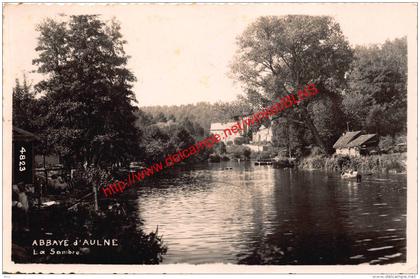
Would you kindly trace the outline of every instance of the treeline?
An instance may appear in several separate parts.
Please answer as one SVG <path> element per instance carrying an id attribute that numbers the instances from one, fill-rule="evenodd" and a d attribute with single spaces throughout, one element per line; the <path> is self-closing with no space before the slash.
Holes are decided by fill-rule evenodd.
<path id="1" fill-rule="evenodd" d="M 388 136 L 394 141 L 400 140 L 399 136 L 406 135 L 407 93 L 407 39 L 403 38 L 385 42 L 382 46 L 357 47 L 352 48 L 341 30 L 340 26 L 332 17 L 324 16 L 289 15 L 260 17 L 247 28 L 237 40 L 237 51 L 232 64 L 232 75 L 243 85 L 248 102 L 255 107 L 264 107 L 268 104 L 292 91 L 301 90 L 307 83 L 315 83 L 320 93 L 313 99 L 299 103 L 295 108 L 274 121 L 274 125 L 280 127 L 276 133 L 276 140 L 297 154 L 304 153 L 307 146 L 317 146 L 323 154 L 333 153 L 332 145 L 346 129 L 353 130 L 361 130 L 366 133 L 377 133 L 380 137 Z"/>
<path id="2" fill-rule="evenodd" d="M 353 60 L 346 75 L 345 87 L 332 98 L 326 95 L 308 104 L 308 113 L 311 117 L 315 126 L 324 142 L 329 153 L 334 152 L 332 146 L 342 133 L 348 130 L 377 134 L 380 139 L 379 146 L 381 150 L 389 150 L 399 143 L 406 143 L 407 125 L 407 48 L 406 37 L 386 42 L 382 45 L 363 47 L 359 46 L 354 49 Z M 273 123 L 275 138 L 275 144 L 291 150 L 294 155 L 300 156 L 311 152 L 309 148 L 317 145 L 311 132 L 304 123 L 297 120 L 296 113 L 293 112 L 289 115 L 284 115 Z"/>
<path id="3" fill-rule="evenodd" d="M 170 117 L 166 118 L 163 114 L 158 114 L 155 117 L 151 114 L 138 110 L 136 113 L 137 117 L 136 126 L 139 131 L 141 131 L 142 135 L 141 141 L 139 147 L 142 153 L 141 160 L 149 163 L 155 163 L 163 160 L 167 156 L 189 147 L 199 141 L 210 135 L 208 129 L 204 129 L 198 122 L 192 121 L 187 117 L 184 117 L 178 120 L 174 117 Z M 199 153 L 188 160 L 190 162 L 195 162 L 205 160 L 208 156 L 208 150 L 204 150 Z"/>
<path id="4" fill-rule="evenodd" d="M 337 95 L 335 100 L 324 98 L 310 104 L 308 110 L 313 118 L 315 124 L 330 150 L 333 144 L 342 133 L 347 130 L 347 123 L 350 130 L 360 130 L 366 133 L 377 133 L 381 138 L 380 149 L 388 149 L 392 146 L 404 142 L 407 129 L 407 49 L 406 37 L 391 41 L 387 41 L 383 44 L 365 47 L 357 46 L 354 50 L 353 61 L 346 75 L 346 87 Z M 230 121 L 236 116 L 250 114 L 253 110 L 251 105 L 245 99 L 232 103 L 202 103 L 177 106 L 163 106 L 141 107 L 143 111 L 149 114 L 150 118 L 156 121 L 162 121 L 182 119 L 193 119 L 208 131 L 211 122 Z M 285 114 L 271 123 L 264 123 L 268 126 L 272 125 L 275 136 L 274 141 L 275 146 L 290 148 L 295 155 L 300 155 L 305 152 L 305 147 L 310 147 L 314 145 L 313 136 L 304 124 Z"/>
<path id="5" fill-rule="evenodd" d="M 38 54 L 33 61 L 38 73 L 43 74 L 45 78 L 32 86 L 25 80 L 21 82 L 17 81 L 13 91 L 13 125 L 35 133 L 41 140 L 36 143 L 36 154 L 58 154 L 62 159 L 64 164 L 69 167 L 86 166 L 101 166 L 132 159 L 141 155 L 138 148 L 141 138 L 141 132 L 135 126 L 136 117 L 134 113 L 137 108 L 132 103 L 136 101 L 132 89 L 132 83 L 136 80 L 134 76 L 126 67 L 128 57 L 122 48 L 125 43 L 120 32 L 120 27 L 115 21 L 105 22 L 95 15 L 81 15 L 77 16 L 63 17 L 57 20 L 47 19 L 36 27 L 39 34 L 36 50 Z"/>
<path id="6" fill-rule="evenodd" d="M 142 160 L 147 161 L 148 163 L 160 161 L 165 157 L 189 146 L 209 136 L 210 126 L 212 122 L 221 122 L 232 121 L 235 117 L 250 114 L 252 107 L 245 102 L 239 100 L 231 103 L 223 103 L 221 102 L 213 104 L 202 102 L 196 104 L 192 104 L 176 106 L 163 106 L 143 107 L 135 113 L 137 117 L 136 124 L 137 128 L 142 131 L 142 147 L 143 155 Z M 188 159 L 188 163 L 192 163 L 206 160 L 210 157 L 211 153 L 224 153 L 226 148 L 222 142 L 211 149 L 206 149 Z"/>
<path id="7" fill-rule="evenodd" d="M 49 121 L 50 114 L 53 110 L 58 120 L 65 124 L 64 117 L 77 119 L 78 115 L 64 115 L 62 111 L 57 111 L 50 108 L 53 101 L 47 96 L 36 97 L 36 90 L 24 79 L 22 83 L 17 79 L 13 91 L 13 125 L 34 133 L 41 137 L 42 141 L 35 145 L 37 154 L 58 154 L 68 166 L 76 166 L 79 164 L 73 160 L 77 159 L 76 151 L 80 148 L 86 147 L 82 138 L 77 137 L 83 133 L 88 133 L 93 130 L 102 131 L 102 135 L 95 137 L 95 140 L 101 140 L 104 145 L 109 142 L 110 151 L 122 150 L 126 147 L 126 151 L 119 154 L 106 154 L 105 150 L 96 150 L 103 153 L 101 157 L 93 155 L 92 158 L 99 158 L 90 164 L 107 165 L 118 162 L 127 164 L 131 161 L 142 161 L 148 163 L 162 161 L 167 155 L 175 153 L 179 150 L 184 149 L 203 139 L 209 135 L 209 128 L 205 129 L 197 122 L 191 120 L 186 116 L 177 118 L 173 117 L 167 117 L 160 113 L 154 115 L 133 107 L 132 116 L 125 120 L 131 120 L 131 128 L 134 132 L 127 133 L 128 138 L 124 142 L 124 138 L 114 138 L 117 131 L 106 133 L 99 124 L 90 122 L 94 126 L 86 127 L 84 131 L 79 128 L 74 130 L 67 126 L 60 126 L 54 121 Z M 208 159 L 209 152 L 205 150 L 189 160 L 194 162 Z M 126 125 L 130 128 L 130 123 L 120 123 Z M 87 162 L 80 158 L 79 163 Z M 73 109 L 78 108 L 73 103 Z M 86 122 L 91 120 L 87 117 Z"/>
<path id="8" fill-rule="evenodd" d="M 318 85 L 321 89 L 321 96 L 307 103 L 304 112 L 310 117 L 318 135 L 322 141 L 328 153 L 333 152 L 332 146 L 342 133 L 348 129 L 353 131 L 360 130 L 365 133 L 372 133 L 377 134 L 381 137 L 380 145 L 381 149 L 388 149 L 397 144 L 406 142 L 407 124 L 407 42 L 406 38 L 401 38 L 391 41 L 386 41 L 383 45 L 357 46 L 353 49 L 349 49 L 349 59 L 342 83 L 339 87 L 337 80 L 318 81 Z M 274 97 L 268 98 L 263 94 L 259 95 L 251 89 L 246 97 L 231 103 L 203 103 L 175 106 L 154 106 L 141 108 L 152 120 L 165 122 L 169 120 L 176 121 L 187 119 L 193 120 L 207 131 L 210 127 L 211 122 L 232 121 L 235 117 L 248 115 L 275 101 Z M 273 122 L 266 121 L 264 125 L 273 127 L 274 137 L 274 145 L 288 150 L 296 156 L 301 156 L 308 153 L 311 147 L 319 145 L 307 122 L 302 117 L 303 111 L 293 111 L 276 118 Z"/>
<path id="9" fill-rule="evenodd" d="M 140 161 L 148 163 L 160 161 L 165 157 L 187 147 L 208 136 L 209 123 L 205 118 L 215 114 L 215 110 L 209 110 L 213 105 L 202 103 L 200 107 L 188 113 L 170 115 L 166 117 L 162 114 L 154 115 L 138 109 L 131 86 L 136 77 L 125 67 L 128 59 L 123 49 L 124 42 L 119 31 L 119 26 L 116 22 L 105 23 L 95 15 L 72 16 L 67 20 L 62 21 L 46 20 L 37 27 L 39 34 L 37 50 L 39 55 L 33 62 L 37 67 L 39 73 L 45 74 L 45 79 L 34 85 L 28 83 L 26 78 L 21 81 L 17 80 L 13 89 L 13 125 L 36 134 L 41 140 L 35 145 L 37 154 L 58 154 L 66 167 L 96 166 L 105 167 L 119 163 L 127 165 L 132 161 Z M 208 158 L 208 152 L 204 151 L 189 161 L 199 161 Z M 186 106 L 187 111 L 192 106 Z M 210 111 L 206 117 L 205 111 Z M 204 112 L 199 115 L 198 110 Z"/>
<path id="10" fill-rule="evenodd" d="M 135 77 L 126 67 L 128 57 L 124 51 L 124 41 L 118 24 L 112 21 L 107 23 L 92 15 L 80 15 L 57 21 L 48 19 L 38 26 L 39 36 L 37 49 L 38 57 L 32 61 L 38 72 L 45 75 L 45 79 L 32 86 L 25 80 L 16 82 L 13 92 L 13 125 L 37 134 L 42 140 L 36 147 L 39 154 L 57 153 L 67 165 L 82 164 L 104 166 L 120 162 L 126 163 L 135 160 L 150 162 L 161 160 L 165 155 L 170 154 L 208 136 L 211 122 L 231 121 L 237 117 L 252 114 L 310 83 L 314 83 L 320 92 L 316 97 L 300 103 L 293 109 L 283 112 L 271 122 L 267 121 L 264 125 L 274 127 L 274 146 L 283 147 L 295 156 L 303 155 L 316 145 L 325 153 L 333 152 L 332 145 L 347 128 L 377 134 L 382 137 L 381 145 L 391 146 L 404 141 L 407 130 L 407 38 L 396 39 L 376 46 L 350 48 L 338 25 L 331 17 L 298 16 L 274 17 L 262 17 L 252 23 L 237 41 L 238 50 L 232 64 L 232 76 L 242 84 L 245 95 L 234 102 L 210 104 L 205 102 L 178 106 L 159 106 L 138 108 L 132 88 Z M 204 154 L 193 160 L 204 160 L 208 154 Z"/>
<path id="11" fill-rule="evenodd" d="M 25 77 L 23 81 L 17 80 L 13 90 L 13 125 L 38 135 L 35 145 L 35 154 L 55 154 L 60 156 L 65 168 L 77 168 L 72 177 L 64 178 L 68 186 L 65 194 L 53 197 L 59 200 L 60 206 L 52 208 L 54 214 L 47 214 L 55 220 L 46 220 L 52 224 L 61 224 L 56 228 L 52 228 L 55 235 L 72 239 L 80 238 L 80 228 L 84 228 L 86 235 L 105 237 L 109 234 L 119 239 L 119 249 L 114 251 L 112 256 L 107 255 L 100 249 L 90 249 L 87 254 L 76 259 L 57 257 L 54 262 L 74 262 L 158 264 L 161 260 L 167 249 L 157 231 L 147 234 L 138 227 L 139 221 L 126 215 L 129 203 L 122 200 L 106 200 L 97 194 L 99 189 L 118 175 L 117 163 L 128 165 L 129 162 L 142 159 L 155 153 L 151 144 L 155 144 L 152 129 L 139 129 L 136 125 L 139 111 L 135 104 L 136 100 L 131 87 L 136 77 L 126 68 L 128 57 L 124 51 L 124 43 L 119 24 L 114 21 L 106 22 L 95 15 L 62 16 L 57 19 L 46 19 L 37 28 L 39 35 L 36 50 L 38 55 L 33 61 L 38 73 L 43 74 L 44 79 L 33 85 L 28 83 Z M 14 243 L 25 262 L 32 257 L 24 251 L 32 251 L 30 243 L 24 238 L 17 238 Z M 35 179 L 36 189 L 50 190 L 50 187 L 41 186 L 41 179 Z M 31 226 L 29 234 L 36 235 L 39 228 Z M 35 204 L 34 195 L 29 195 L 29 204 Z M 45 258 L 40 256 L 35 262 L 45 262 Z M 181 130 L 176 129 L 180 138 L 184 138 Z M 85 192 L 92 191 L 92 200 Z M 183 144 L 176 140 L 173 144 Z M 150 140 L 143 136 L 151 136 Z M 111 228 L 119 228 L 116 232 Z"/>
<path id="12" fill-rule="evenodd" d="M 151 106 L 141 107 L 141 110 L 148 114 L 153 119 L 158 122 L 161 121 L 165 122 L 169 120 L 176 121 L 182 121 L 186 119 L 196 122 L 207 131 L 209 130 L 212 122 L 226 122 L 231 121 L 236 116 L 242 116 L 251 112 L 251 106 L 246 104 L 246 102 L 236 101 L 231 103 L 221 102 L 212 104 L 207 102 L 200 102 L 196 104 L 177 105 Z"/>
<path id="13" fill-rule="evenodd" d="M 383 45 L 367 47 L 356 47 L 354 51 L 354 60 L 352 63 L 348 78 L 348 88 L 343 94 L 343 106 L 346 117 L 346 120 L 350 122 L 353 129 L 358 129 L 384 136 L 389 135 L 394 136 L 400 134 L 406 134 L 407 130 L 407 44 L 406 38 L 402 38 L 391 41 L 386 41 Z"/>

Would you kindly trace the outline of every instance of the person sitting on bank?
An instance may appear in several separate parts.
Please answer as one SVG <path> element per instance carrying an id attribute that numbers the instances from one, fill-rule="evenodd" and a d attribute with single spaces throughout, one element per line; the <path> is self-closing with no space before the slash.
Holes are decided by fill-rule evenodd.
<path id="1" fill-rule="evenodd" d="M 29 213 L 29 204 L 28 197 L 26 193 L 26 186 L 23 182 L 19 182 L 17 185 L 13 185 L 12 202 L 12 214 L 13 214 L 12 218 L 16 226 L 16 230 L 19 231 L 24 230 L 28 230 L 29 218 L 28 211 Z"/>

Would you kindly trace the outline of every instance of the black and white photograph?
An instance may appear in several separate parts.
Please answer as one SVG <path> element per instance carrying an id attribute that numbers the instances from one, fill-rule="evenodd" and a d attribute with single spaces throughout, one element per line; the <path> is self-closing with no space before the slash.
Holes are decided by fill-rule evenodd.
<path id="1" fill-rule="evenodd" d="M 3 3 L 3 273 L 163 273 L 226 272 L 332 272 L 417 273 L 417 3 L 125 3 L 81 4 Z"/>

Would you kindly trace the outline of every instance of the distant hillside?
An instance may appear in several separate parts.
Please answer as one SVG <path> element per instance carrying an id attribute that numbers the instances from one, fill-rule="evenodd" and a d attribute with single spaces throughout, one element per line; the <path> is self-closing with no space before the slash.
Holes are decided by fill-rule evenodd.
<path id="1" fill-rule="evenodd" d="M 241 114 L 241 110 L 244 108 L 243 104 L 235 103 L 219 103 L 213 104 L 205 102 L 201 102 L 196 104 L 179 105 L 169 106 L 153 106 L 141 107 L 140 109 L 147 114 L 149 114 L 155 119 L 159 119 L 163 115 L 167 120 L 172 119 L 178 121 L 180 121 L 186 118 L 199 124 L 206 130 L 209 130 L 211 122 L 219 122 L 231 120 L 234 115 Z"/>

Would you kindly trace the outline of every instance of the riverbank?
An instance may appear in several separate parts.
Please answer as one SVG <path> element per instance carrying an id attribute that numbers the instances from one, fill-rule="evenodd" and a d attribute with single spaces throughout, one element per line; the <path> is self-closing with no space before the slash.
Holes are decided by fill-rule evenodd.
<path id="1" fill-rule="evenodd" d="M 64 206 L 55 206 L 45 210 L 34 210 L 29 213 L 29 229 L 13 232 L 13 239 L 12 260 L 18 263 L 46 263 L 121 264 L 160 264 L 167 249 L 157 231 L 146 233 L 137 226 L 143 222 L 129 213 L 136 210 L 134 205 L 124 202 L 108 201 L 103 203 L 99 211 L 95 211 L 90 203 L 79 204 L 70 210 Z M 47 241 L 52 242 L 50 246 Z"/>
<path id="2" fill-rule="evenodd" d="M 141 228 L 142 220 L 131 213 L 138 211 L 137 204 L 124 196 L 117 199 L 106 199 L 100 196 L 95 199 L 93 193 L 85 195 L 92 187 L 96 187 L 105 175 L 105 171 L 96 169 L 76 171 L 68 189 L 54 194 L 46 193 L 39 205 L 34 195 L 29 195 L 29 208 L 26 212 L 17 207 L 13 207 L 12 260 L 17 263 L 46 263 L 123 264 L 159 264 L 167 252 L 167 248 L 158 232 L 157 227 L 147 233 Z"/>
<path id="3" fill-rule="evenodd" d="M 335 155 L 331 156 L 319 155 L 314 155 L 303 158 L 298 165 L 299 168 L 309 170 L 323 170 L 340 172 L 349 169 L 356 169 L 362 173 L 406 173 L 406 161 L 407 157 L 406 153 L 394 153 L 392 154 L 385 154 L 357 157 L 339 156 Z"/>

